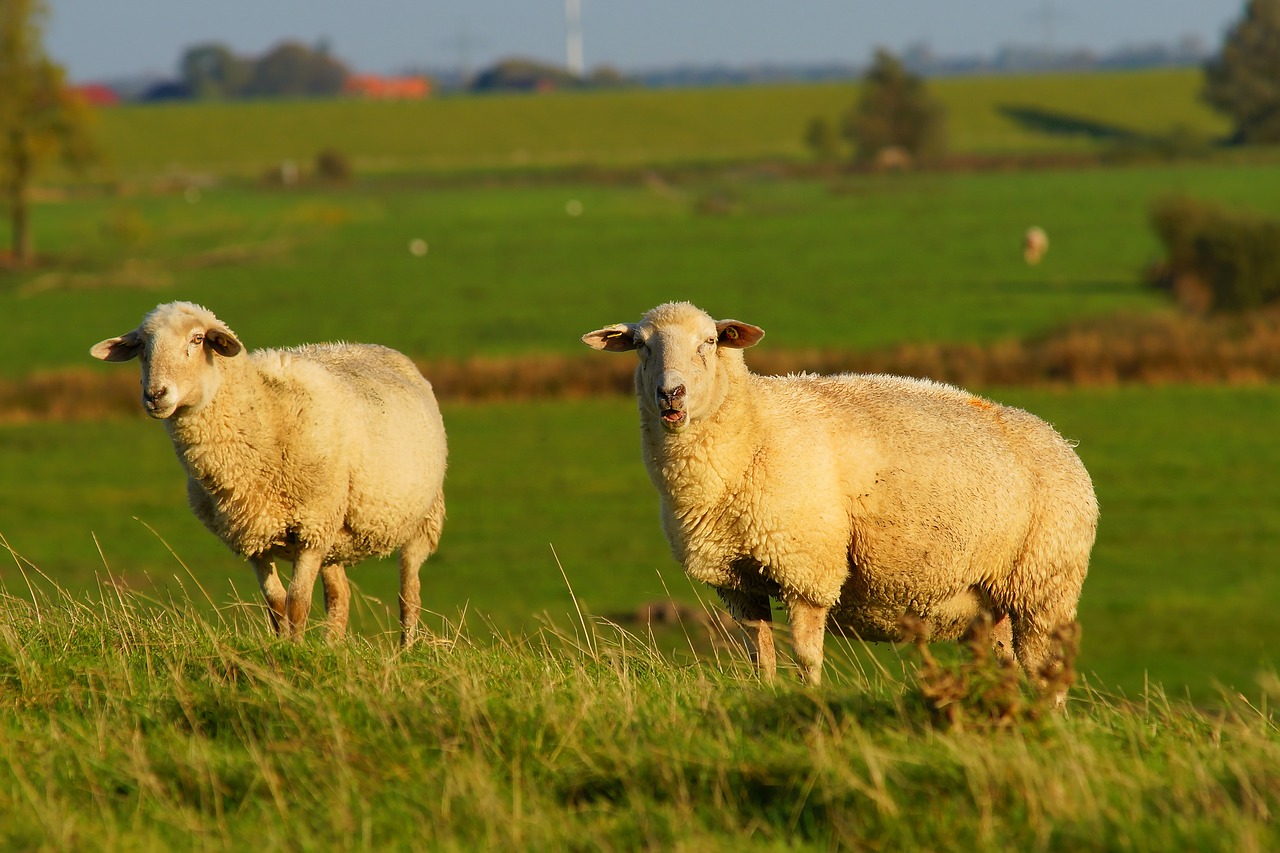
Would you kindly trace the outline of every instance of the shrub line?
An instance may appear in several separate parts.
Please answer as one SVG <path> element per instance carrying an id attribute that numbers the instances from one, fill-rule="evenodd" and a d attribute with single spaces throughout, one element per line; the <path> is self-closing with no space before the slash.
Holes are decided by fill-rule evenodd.
<path id="1" fill-rule="evenodd" d="M 904 344 L 869 351 L 803 350 L 753 352 L 749 360 L 755 372 L 778 375 L 806 371 L 820 373 L 888 373 L 928 378 L 968 387 L 1064 386 L 1069 387 L 1181 384 L 1258 384 L 1280 379 L 1280 309 L 1237 315 L 1194 317 L 1171 314 L 1108 317 L 1077 323 L 1036 338 L 987 344 L 951 343 Z M 624 360 L 598 360 L 573 355 L 537 354 L 513 357 L 480 356 L 417 361 L 444 403 L 555 400 L 631 395 L 633 366 Z M 140 414 L 136 377 L 84 369 L 47 370 L 0 382 L 0 423 L 85 421 Z"/>

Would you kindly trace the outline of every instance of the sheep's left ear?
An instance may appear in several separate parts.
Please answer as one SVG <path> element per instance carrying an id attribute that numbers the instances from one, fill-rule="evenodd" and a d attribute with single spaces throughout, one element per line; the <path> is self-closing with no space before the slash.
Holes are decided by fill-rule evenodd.
<path id="1" fill-rule="evenodd" d="M 243 348 L 242 344 L 227 327 L 212 326 L 205 333 L 205 342 L 213 351 L 225 357 L 236 356 Z"/>
<path id="2" fill-rule="evenodd" d="M 761 340 L 765 334 L 763 330 L 753 325 L 729 319 L 719 321 L 716 325 L 718 336 L 718 345 L 731 348 L 744 349 L 753 346 Z"/>

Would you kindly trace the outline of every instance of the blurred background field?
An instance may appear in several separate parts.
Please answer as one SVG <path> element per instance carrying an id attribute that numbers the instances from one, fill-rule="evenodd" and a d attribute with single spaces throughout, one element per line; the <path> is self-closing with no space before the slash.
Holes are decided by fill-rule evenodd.
<path id="1" fill-rule="evenodd" d="M 174 295 L 209 304 L 253 345 L 284 345 L 319 339 L 377 340 L 420 357 L 579 351 L 578 335 L 602 323 L 634 318 L 657 302 L 680 298 L 765 326 L 771 347 L 867 347 L 899 342 L 995 340 L 1028 336 L 1072 319 L 1118 312 L 1165 310 L 1165 302 L 1141 284 L 1142 269 L 1158 257 L 1159 247 L 1146 221 L 1152 199 L 1181 192 L 1280 214 L 1280 171 L 1267 165 L 1195 164 L 1104 169 L 786 178 L 750 170 L 699 178 L 621 185 L 575 182 L 439 187 L 427 183 L 374 181 L 338 189 L 266 190 L 232 184 L 197 193 L 69 199 L 40 207 L 41 248 L 58 260 L 36 271 L 9 275 L 0 291 L 0 313 L 17 319 L 0 342 L 0 374 L 12 377 L 39 368 L 86 366 L 85 347 L 133 325 L 148 309 Z M 1022 232 L 1037 223 L 1053 234 L 1052 263 L 1029 268 L 1019 255 Z"/>
<path id="2" fill-rule="evenodd" d="M 480 97 L 448 97 L 417 102 L 314 101 L 178 104 L 125 106 L 102 114 L 100 133 L 106 156 L 98 177 L 132 183 L 164 177 L 256 176 L 285 159 L 305 162 L 326 146 L 349 154 L 360 173 L 442 172 L 446 173 L 594 167 L 633 168 L 741 163 L 770 159 L 801 163 L 808 157 L 801 130 L 812 115 L 837 119 L 858 97 L 859 84 L 844 82 L 741 87 L 553 93 L 531 99 L 523 95 L 497 94 Z M 1179 68 L 1107 73 L 1064 73 L 943 79 L 935 84 L 938 97 L 948 109 L 950 146 L 956 154 L 1097 153 L 1113 140 L 1067 130 L 1051 134 L 1018 120 L 1010 111 L 1029 107 L 1134 134 L 1160 135 L 1177 127 L 1209 139 L 1227 133 L 1228 123 L 1197 98 L 1202 76 L 1196 69 Z"/>
<path id="3" fill-rule="evenodd" d="M 1147 222 L 1152 201 L 1178 192 L 1280 215 L 1280 172 L 1266 152 L 1110 160 L 1115 140 L 1028 127 L 1004 109 L 1026 104 L 1140 137 L 1182 127 L 1209 139 L 1226 127 L 1197 101 L 1195 71 L 940 80 L 936 89 L 950 110 L 955 167 L 884 175 L 809 162 L 800 134 L 808 116 L 847 108 L 857 86 L 829 85 L 448 98 L 417 104 L 310 102 L 129 106 L 101 114 L 105 165 L 86 182 L 54 181 L 36 207 L 42 264 L 0 277 L 0 382 L 18 384 L 54 370 L 99 377 L 137 367 L 89 363 L 88 346 L 132 328 L 155 303 L 184 298 L 211 306 L 252 348 L 333 339 L 383 342 L 421 359 L 555 355 L 593 359 L 577 336 L 602 324 L 632 319 L 658 302 L 677 298 L 763 326 L 769 335 L 757 351 L 862 350 L 904 343 L 1023 341 L 1082 318 L 1171 314 L 1170 304 L 1141 281 L 1161 250 Z M 1274 560 L 1280 502 L 1274 434 L 1280 396 L 1273 382 L 1229 386 L 976 388 L 1042 415 L 1079 444 L 1102 501 L 1102 528 L 1080 611 L 1086 638 L 1080 668 L 1105 687 L 1137 695 L 1149 681 L 1206 702 L 1225 684 L 1245 691 L 1277 662 L 1280 631 L 1269 612 L 1280 591 Z M 451 446 L 449 517 L 441 552 L 424 567 L 424 602 L 439 615 L 518 633 L 573 611 L 562 569 L 583 604 L 596 614 L 630 614 L 647 601 L 711 597 L 684 580 L 661 539 L 655 497 L 640 463 L 633 401 L 614 397 L 479 404 L 443 399 Z M 0 423 L 0 533 L 16 556 L 0 573 L 9 593 L 52 582 L 85 592 L 116 582 L 161 600 L 171 595 L 220 604 L 259 597 L 251 571 L 198 526 L 186 508 L 183 479 L 161 428 L 143 418 Z M 367 563 L 350 574 L 372 603 L 395 604 L 392 564 Z M 353 180 L 326 185 L 307 173 L 318 149 L 337 148 L 356 166 Z M 1030 267 L 1020 257 L 1021 234 L 1034 223 L 1053 235 L 1047 261 Z M 299 186 L 281 186 L 263 177 L 287 158 L 304 170 Z M 1014 156 L 998 168 L 964 157 Z M 381 622 L 362 611 L 357 624 L 374 631 Z"/>

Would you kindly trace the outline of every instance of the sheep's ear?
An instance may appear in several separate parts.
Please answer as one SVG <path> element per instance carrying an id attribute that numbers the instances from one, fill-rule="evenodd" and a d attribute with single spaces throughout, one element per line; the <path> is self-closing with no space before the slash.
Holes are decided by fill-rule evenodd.
<path id="1" fill-rule="evenodd" d="M 103 361 L 114 362 L 121 362 L 130 360 L 139 356 L 143 350 L 144 346 L 142 336 L 135 330 L 124 335 L 102 341 L 94 345 L 89 351 L 92 356 Z"/>
<path id="2" fill-rule="evenodd" d="M 765 334 L 763 330 L 753 325 L 729 319 L 719 321 L 716 325 L 718 334 L 718 345 L 731 348 L 744 349 L 753 346 L 761 340 Z"/>
<path id="3" fill-rule="evenodd" d="M 582 336 L 582 341 L 589 346 L 597 350 L 613 352 L 623 352 L 635 350 L 637 346 L 634 335 L 636 328 L 634 324 L 616 324 L 608 327 L 590 332 Z"/>
<path id="4" fill-rule="evenodd" d="M 225 357 L 230 357 L 239 353 L 244 347 L 230 330 L 224 327 L 212 326 L 205 333 L 205 342 L 213 351 Z"/>

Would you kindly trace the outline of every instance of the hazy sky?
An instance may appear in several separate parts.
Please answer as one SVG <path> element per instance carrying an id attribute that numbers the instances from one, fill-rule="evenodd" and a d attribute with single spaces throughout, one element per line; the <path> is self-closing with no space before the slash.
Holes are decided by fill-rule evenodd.
<path id="1" fill-rule="evenodd" d="M 1216 48 L 1227 26 L 1241 15 L 1243 0 L 888 0 L 582 0 L 586 66 L 609 64 L 628 72 L 678 64 L 826 61 L 864 62 L 877 44 L 898 50 L 913 42 L 926 42 L 942 55 L 987 54 L 1007 44 L 1111 49 L 1128 44 L 1174 41 L 1191 34 Z M 152 73 L 173 74 L 182 50 L 193 43 L 219 40 L 241 54 L 257 55 L 286 37 L 312 43 L 326 38 L 337 56 L 359 71 L 386 73 L 409 67 L 479 67 L 499 57 L 518 55 L 562 63 L 565 55 L 564 0 L 49 0 L 52 12 L 46 33 L 49 52 L 79 81 Z"/>

